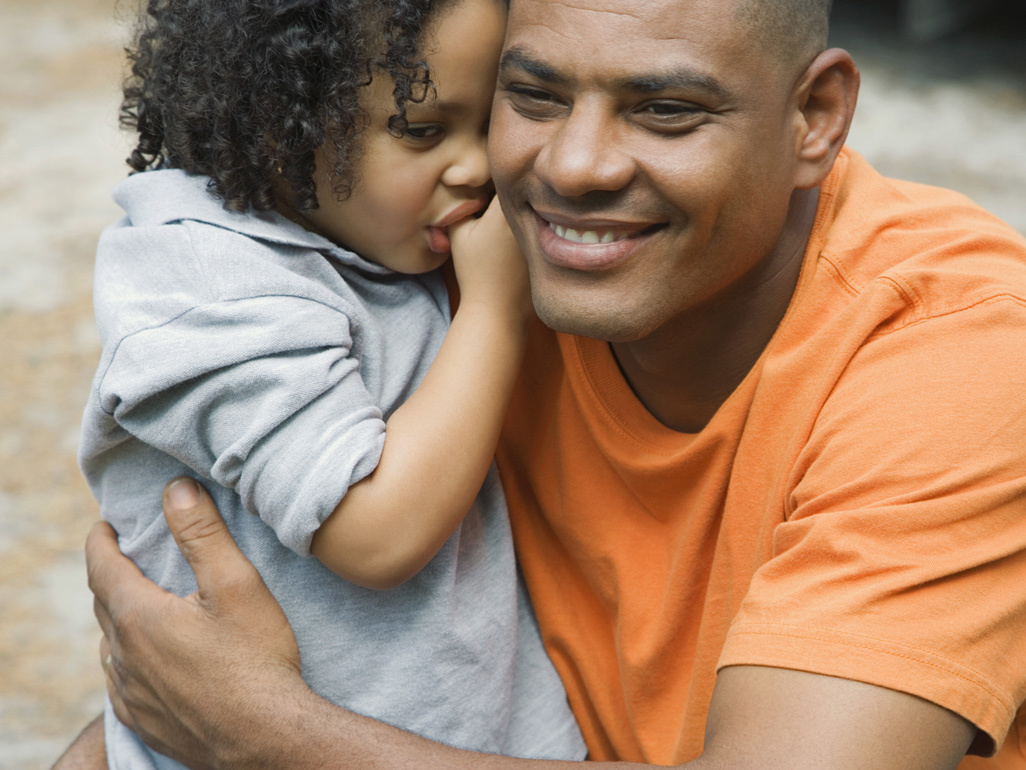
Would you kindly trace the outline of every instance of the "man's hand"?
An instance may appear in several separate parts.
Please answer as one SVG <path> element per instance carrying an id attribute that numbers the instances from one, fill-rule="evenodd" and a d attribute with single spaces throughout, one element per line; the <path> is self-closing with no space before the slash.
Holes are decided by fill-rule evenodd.
<path id="1" fill-rule="evenodd" d="M 101 643 L 101 659 L 107 672 L 107 688 L 117 716 L 153 748 L 195 768 L 208 767 L 225 761 L 246 763 L 246 757 L 262 750 L 284 726 L 274 713 L 285 698 L 316 698 L 303 683 L 296 640 L 282 611 L 256 571 L 238 549 L 207 493 L 191 479 L 176 479 L 163 492 L 164 511 L 171 532 L 196 575 L 198 592 L 181 599 L 150 582 L 118 549 L 115 531 L 104 522 L 94 525 L 86 544 L 89 585 L 95 596 L 94 610 L 105 637 Z"/>
<path id="2" fill-rule="evenodd" d="M 455 750 L 337 708 L 312 693 L 301 678 L 298 648 L 287 619 L 253 567 L 236 547 L 208 495 L 192 481 L 179 478 L 164 491 L 164 510 L 170 529 L 197 577 L 198 592 L 182 599 L 153 585 L 118 549 L 114 531 L 107 524 L 96 524 L 87 541 L 87 560 L 97 616 L 105 636 L 100 649 L 116 714 L 152 747 L 192 767 L 388 768 L 419 767 L 453 770 L 479 768 L 573 768 L 577 763 L 515 760 Z M 706 755 L 683 766 L 695 770 L 801 768 L 840 770 L 859 768 L 942 770 L 956 767 L 975 733 L 974 728 L 961 717 L 916 697 L 860 683 L 783 669 L 738 666 L 720 672 L 707 723 Z M 602 766 L 626 768 L 626 764 L 612 763 Z"/>

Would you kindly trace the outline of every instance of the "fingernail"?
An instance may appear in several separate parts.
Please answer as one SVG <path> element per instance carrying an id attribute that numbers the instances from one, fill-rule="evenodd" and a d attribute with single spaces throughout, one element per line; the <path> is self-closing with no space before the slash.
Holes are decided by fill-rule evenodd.
<path id="1" fill-rule="evenodd" d="M 185 509 L 193 507 L 199 502 L 200 496 L 199 488 L 194 480 L 187 478 L 181 478 L 171 482 L 166 491 L 167 499 L 172 507 L 178 509 Z"/>

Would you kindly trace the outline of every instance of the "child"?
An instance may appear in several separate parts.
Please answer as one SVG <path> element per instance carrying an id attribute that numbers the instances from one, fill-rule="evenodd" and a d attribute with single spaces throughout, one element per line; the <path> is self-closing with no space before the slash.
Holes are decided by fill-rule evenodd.
<path id="1" fill-rule="evenodd" d="M 191 474 L 205 483 L 242 550 L 256 565 L 297 633 L 306 679 L 314 690 L 345 707 L 458 747 L 520 756 L 582 759 L 584 746 L 518 580 L 504 505 L 491 457 L 523 347 L 529 309 L 522 259 L 490 193 L 484 142 L 506 12 L 501 0 L 155 0 L 130 56 L 133 66 L 121 115 L 140 132 L 130 175 L 113 193 L 127 214 L 100 238 L 96 271 L 96 316 L 105 347 L 84 419 L 81 464 L 106 518 L 119 532 L 121 546 L 152 579 L 182 595 L 196 586 L 160 515 L 159 489 L 175 475 Z M 111 768 L 177 766 L 145 747 L 107 707 L 104 720 Z M 452 252 L 462 300 L 450 326 L 448 295 L 439 269 Z"/>

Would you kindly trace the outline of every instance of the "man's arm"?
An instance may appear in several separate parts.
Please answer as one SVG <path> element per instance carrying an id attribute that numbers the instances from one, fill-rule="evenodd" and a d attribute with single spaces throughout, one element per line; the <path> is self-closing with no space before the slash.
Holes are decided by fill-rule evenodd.
<path id="1" fill-rule="evenodd" d="M 940 706 L 907 694 L 854 681 L 777 668 L 742 666 L 723 668 L 718 675 L 707 724 L 705 752 L 699 761 L 686 765 L 690 768 L 782 768 L 801 769 L 888 768 L 908 770 L 936 770 L 955 767 L 962 760 L 977 730 L 969 722 Z"/>
<path id="2" fill-rule="evenodd" d="M 198 592 L 182 600 L 151 583 L 118 550 L 114 531 L 104 523 L 95 525 L 86 544 L 90 586 L 95 595 L 95 612 L 105 635 L 100 655 L 111 654 L 107 686 L 117 715 L 150 745 L 192 767 L 261 767 L 378 769 L 407 768 L 554 770 L 574 763 L 513 759 L 467 752 L 440 745 L 334 706 L 312 692 L 302 679 L 298 647 L 285 616 L 250 563 L 236 547 L 208 495 L 191 480 L 177 480 L 164 491 L 164 511 L 170 528 L 197 577 Z M 912 696 L 856 682 L 781 669 L 738 666 L 720 672 L 707 724 L 705 754 L 684 766 L 690 770 L 809 769 L 948 770 L 956 767 L 976 732 L 972 725 L 952 712 Z"/>
<path id="3" fill-rule="evenodd" d="M 105 770 L 108 766 L 105 748 L 103 715 L 100 715 L 86 726 L 53 766 L 51 770 Z"/>

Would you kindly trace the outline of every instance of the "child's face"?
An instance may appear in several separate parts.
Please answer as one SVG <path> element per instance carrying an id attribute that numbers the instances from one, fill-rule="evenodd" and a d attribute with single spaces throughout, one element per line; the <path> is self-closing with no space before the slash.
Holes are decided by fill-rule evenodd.
<path id="1" fill-rule="evenodd" d="M 491 191 L 485 144 L 498 61 L 505 29 L 505 10 L 498 0 L 464 0 L 443 9 L 427 28 L 425 38 L 426 58 L 435 88 L 424 102 L 407 104 L 408 129 L 404 137 L 395 137 L 387 131 L 387 120 L 395 111 L 391 79 L 380 75 L 364 90 L 363 105 L 370 121 L 361 136 L 362 154 L 356 169 L 356 184 L 350 198 L 340 202 L 333 197 L 325 159 L 319 155 L 316 178 L 319 208 L 304 214 L 321 233 L 367 259 L 401 273 L 422 273 L 439 267 L 448 257 L 450 249 L 447 226 L 484 208 Z"/>

